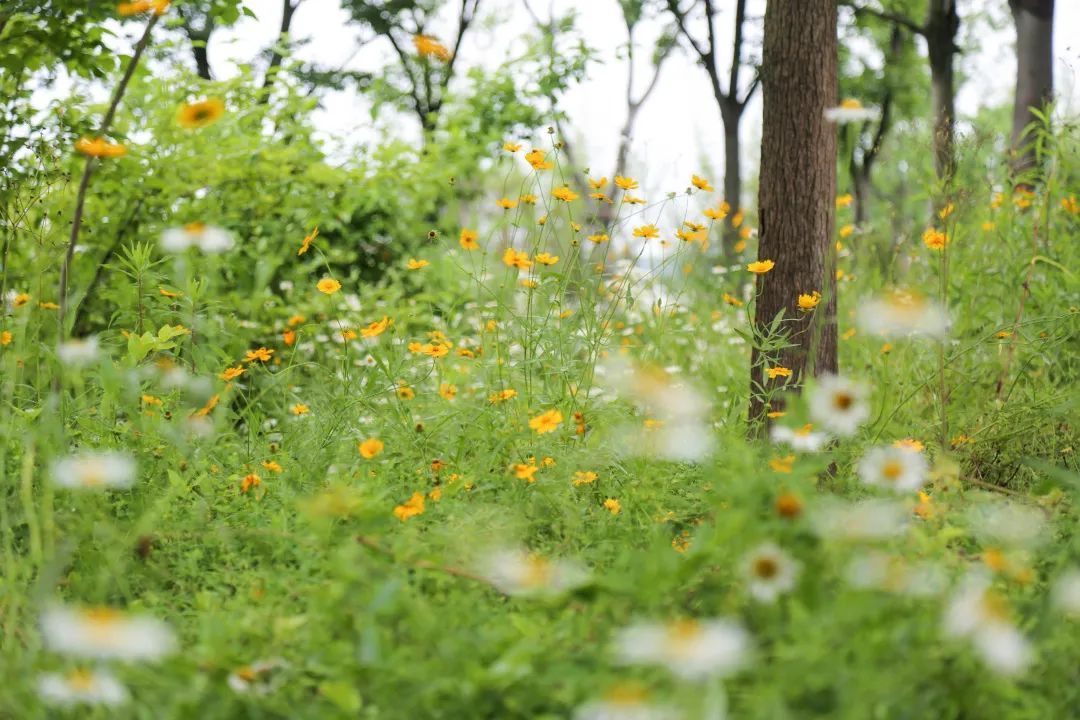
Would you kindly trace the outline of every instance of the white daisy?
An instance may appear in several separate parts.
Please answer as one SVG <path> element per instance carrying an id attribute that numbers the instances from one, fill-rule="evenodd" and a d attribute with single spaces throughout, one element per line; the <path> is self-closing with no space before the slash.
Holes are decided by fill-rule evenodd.
<path id="1" fill-rule="evenodd" d="M 521 550 L 507 550 L 496 552 L 489 556 L 484 565 L 483 574 L 499 591 L 512 596 L 551 596 L 563 593 L 585 584 L 589 578 L 589 572 L 585 567 L 575 562 L 563 560 L 552 560 Z"/>
<path id="2" fill-rule="evenodd" d="M 57 348 L 57 355 L 62 364 L 76 368 L 84 367 L 96 361 L 100 355 L 98 339 L 94 336 L 81 339 L 72 339 L 60 344 Z"/>
<path id="3" fill-rule="evenodd" d="M 836 375 L 826 374 L 818 378 L 809 392 L 808 401 L 811 419 L 825 430 L 838 436 L 845 437 L 853 435 L 862 424 L 870 417 L 870 407 L 866 401 L 867 391 L 866 386 Z"/>
<path id="4" fill-rule="evenodd" d="M 949 327 L 948 315 L 939 305 L 911 291 L 896 289 L 885 294 L 862 302 L 859 307 L 858 321 L 860 326 L 865 332 L 891 338 L 900 338 L 917 335 L 941 338 L 947 334 Z"/>
<path id="5" fill-rule="evenodd" d="M 973 506 L 969 511 L 969 520 L 976 535 L 986 544 L 1001 545 L 1022 548 L 1034 548 L 1047 540 L 1047 517 L 1039 508 L 1005 500 L 999 501 L 995 500 Z"/>
<path id="6" fill-rule="evenodd" d="M 854 557 L 847 567 L 845 576 L 852 587 L 859 589 L 870 589 L 917 597 L 936 595 L 944 589 L 946 579 L 942 570 L 931 562 L 920 562 L 912 563 L 900 556 L 877 551 Z"/>
<path id="7" fill-rule="evenodd" d="M 1003 598 L 993 591 L 989 577 L 984 574 L 975 574 L 964 578 L 947 607 L 943 621 L 944 631 L 948 636 L 970 640 L 975 651 L 993 671 L 1003 675 L 1014 675 L 1023 671 L 1031 663 L 1033 654 L 1028 641 L 1008 619 L 1008 608 Z"/>
<path id="8" fill-rule="evenodd" d="M 925 482 L 928 469 L 928 461 L 923 453 L 903 447 L 880 446 L 868 450 L 858 462 L 858 475 L 865 484 L 907 494 L 919 490 Z"/>
<path id="9" fill-rule="evenodd" d="M 689 619 L 666 623 L 644 623 L 633 625 L 621 631 L 615 639 L 615 650 L 620 661 L 626 664 L 654 664 L 666 666 L 670 672 L 684 679 L 696 679 L 730 675 L 748 663 L 751 646 L 750 636 L 744 628 L 736 622 L 724 619 L 698 620 Z"/>
<path id="10" fill-rule="evenodd" d="M 52 466 L 52 479 L 58 486 L 77 489 L 101 489 L 128 488 L 133 484 L 136 476 L 136 466 L 134 460 L 128 455 L 122 453 L 109 451 L 85 451 L 55 461 Z"/>
<path id="11" fill-rule="evenodd" d="M 574 714 L 574 720 L 673 720 L 678 716 L 669 708 L 649 703 L 648 694 L 639 686 L 632 684 L 623 684 L 613 688 L 600 699 L 589 702 L 579 707 Z"/>
<path id="12" fill-rule="evenodd" d="M 74 656 L 111 660 L 156 660 L 175 651 L 176 642 L 173 633 L 163 622 L 147 617 L 126 615 L 108 608 L 82 608 L 54 606 L 44 612 L 41 619 L 41 627 L 45 644 L 53 651 Z"/>
<path id="13" fill-rule="evenodd" d="M 233 242 L 231 235 L 225 229 L 196 222 L 177 228 L 172 228 L 165 231 L 161 238 L 161 246 L 164 251 L 172 253 L 178 253 L 183 252 L 192 247 L 198 247 L 202 252 L 210 254 L 223 252 L 232 248 Z"/>
<path id="14" fill-rule="evenodd" d="M 772 603 L 781 595 L 791 591 L 795 586 L 801 568 L 800 563 L 792 558 L 774 543 L 764 543 L 751 550 L 744 559 L 744 572 L 749 582 L 749 589 L 752 596 L 759 601 Z"/>
<path id="15" fill-rule="evenodd" d="M 39 697 L 48 705 L 61 706 L 69 706 L 81 704 L 118 706 L 129 700 L 128 691 L 113 675 L 103 670 L 76 669 L 66 674 L 50 673 L 39 676 L 37 684 Z"/>
<path id="16" fill-rule="evenodd" d="M 804 452 L 819 452 L 825 445 L 829 439 L 827 434 L 813 431 L 813 426 L 809 424 L 797 430 L 783 425 L 774 425 L 769 433 L 773 443 L 789 445 L 792 449 Z"/>

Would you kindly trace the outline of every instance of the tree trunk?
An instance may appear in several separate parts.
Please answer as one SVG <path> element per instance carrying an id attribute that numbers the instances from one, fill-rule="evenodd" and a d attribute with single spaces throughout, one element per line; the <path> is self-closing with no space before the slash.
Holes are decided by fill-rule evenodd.
<path id="1" fill-rule="evenodd" d="M 938 179 L 947 182 L 952 178 L 955 168 L 954 132 L 955 114 L 955 90 L 954 55 L 956 51 L 955 39 L 960 25 L 955 0 L 931 0 L 924 34 L 927 44 L 931 72 L 932 102 L 934 117 L 934 133 L 933 140 L 935 171 Z"/>
<path id="2" fill-rule="evenodd" d="M 1039 122 L 1031 109 L 1045 111 L 1053 96 L 1053 60 L 1052 47 L 1054 0 L 1009 0 L 1017 36 L 1016 54 L 1017 58 L 1017 74 L 1013 117 L 1012 148 L 1013 152 L 1012 171 L 1018 176 L 1035 167 L 1037 161 L 1033 139 L 1027 136 L 1025 131 L 1032 122 Z"/>
<path id="3" fill-rule="evenodd" d="M 205 80 L 213 80 L 208 57 L 207 39 L 192 45 L 192 50 L 196 65 L 197 73 L 199 77 Z"/>
<path id="4" fill-rule="evenodd" d="M 835 257 L 831 251 L 835 206 L 837 137 L 835 126 L 824 119 L 824 109 L 837 105 L 837 0 L 770 0 L 766 6 L 763 55 L 763 116 L 759 200 L 759 259 L 775 261 L 773 271 L 757 276 L 757 296 L 754 323 L 763 332 L 780 312 L 785 312 L 785 326 L 792 346 L 768 358 L 755 348 L 752 359 L 750 421 L 762 420 L 767 410 L 759 390 L 766 385 L 764 368 L 779 365 L 791 369 L 796 380 L 837 369 Z M 801 313 L 796 309 L 797 294 L 820 291 L 824 298 L 813 312 Z"/>
<path id="5" fill-rule="evenodd" d="M 730 204 L 732 210 L 724 221 L 723 250 L 726 257 L 734 254 L 733 247 L 738 240 L 738 231 L 732 224 L 732 218 L 741 206 L 741 157 L 739 131 L 742 110 L 736 102 L 721 111 L 724 128 L 725 152 L 724 200 Z"/>
<path id="6" fill-rule="evenodd" d="M 869 205 L 872 188 L 870 167 L 853 162 L 852 170 L 854 206 L 854 223 L 857 228 L 864 228 L 869 218 Z"/>

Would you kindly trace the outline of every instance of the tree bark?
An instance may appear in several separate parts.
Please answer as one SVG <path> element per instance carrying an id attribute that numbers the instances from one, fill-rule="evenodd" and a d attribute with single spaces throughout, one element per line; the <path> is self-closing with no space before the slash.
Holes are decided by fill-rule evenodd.
<path id="1" fill-rule="evenodd" d="M 278 73 L 283 59 L 283 54 L 275 47 L 272 52 L 266 73 L 264 77 L 260 102 L 264 103 L 268 102 L 270 91 Z M 282 0 L 282 16 L 279 30 L 278 43 L 287 42 L 293 17 L 297 8 L 302 0 Z"/>
<path id="2" fill-rule="evenodd" d="M 1027 135 L 1026 130 L 1032 122 L 1039 122 L 1032 110 L 1045 111 L 1053 96 L 1053 57 L 1052 48 L 1054 0 L 1009 0 L 1017 36 L 1016 54 L 1017 58 L 1017 75 L 1013 116 L 1012 147 L 1012 171 L 1015 176 L 1021 176 L 1036 166 L 1037 160 L 1033 139 Z"/>
<path id="3" fill-rule="evenodd" d="M 756 277 L 757 295 L 754 324 L 763 333 L 780 311 L 785 313 L 785 326 L 791 346 L 768 358 L 756 347 L 752 355 L 750 421 L 762 420 L 767 410 L 760 389 L 766 385 L 764 368 L 779 365 L 791 369 L 795 380 L 837 369 L 835 257 L 831 251 L 835 208 L 837 127 L 824 119 L 824 110 L 837 104 L 837 0 L 770 0 L 766 7 L 762 72 L 763 94 L 763 116 L 759 200 L 759 259 L 775 261 L 774 269 Z M 817 290 L 824 296 L 815 311 L 801 314 L 796 308 L 797 295 Z"/>
<path id="4" fill-rule="evenodd" d="M 731 206 L 731 212 L 725 220 L 724 228 L 723 251 L 728 257 L 734 254 L 733 248 L 738 239 L 738 231 L 732 224 L 732 216 L 739 211 L 741 204 L 741 190 L 742 186 L 741 169 L 741 154 L 739 129 L 742 113 L 742 107 L 735 101 L 729 109 L 721 111 L 724 129 L 725 153 L 724 198 Z"/>
<path id="5" fill-rule="evenodd" d="M 927 43 L 931 77 L 932 101 L 934 117 L 934 133 L 933 140 L 935 171 L 939 181 L 950 182 L 955 170 L 955 87 L 954 56 L 957 50 L 955 42 L 959 26 L 959 18 L 956 8 L 956 0 L 930 0 L 927 20 L 922 33 Z"/>

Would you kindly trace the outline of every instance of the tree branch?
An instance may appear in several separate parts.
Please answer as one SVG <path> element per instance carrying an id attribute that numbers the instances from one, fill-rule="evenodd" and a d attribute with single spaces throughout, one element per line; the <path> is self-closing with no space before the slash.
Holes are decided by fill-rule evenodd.
<path id="1" fill-rule="evenodd" d="M 278 48 L 281 43 L 287 43 L 292 20 L 295 12 L 303 0 L 298 0 L 294 3 L 290 0 L 282 0 L 282 15 L 277 43 L 275 44 L 265 76 L 262 87 L 262 96 L 259 102 L 264 103 L 268 102 L 270 91 L 278 73 L 283 59 L 283 54 Z"/>
<path id="2" fill-rule="evenodd" d="M 845 0 L 840 3 L 843 6 L 851 8 L 856 15 L 865 14 L 904 27 L 914 33 L 925 37 L 927 33 L 925 26 L 919 24 L 907 17 L 888 11 L 878 10 L 869 7 L 856 5 L 849 0 Z"/>

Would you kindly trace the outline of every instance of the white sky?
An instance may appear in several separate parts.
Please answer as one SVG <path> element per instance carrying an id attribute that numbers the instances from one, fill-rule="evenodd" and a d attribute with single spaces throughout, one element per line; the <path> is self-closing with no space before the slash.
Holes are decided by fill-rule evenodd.
<path id="1" fill-rule="evenodd" d="M 704 71 L 683 51 L 667 61 L 658 87 L 640 113 L 633 142 L 632 163 L 648 190 L 682 190 L 691 172 L 709 171 L 715 185 L 722 183 L 723 145 L 720 118 Z M 603 62 L 592 65 L 586 81 L 569 92 L 564 101 L 580 162 L 591 164 L 596 175 L 611 170 L 625 111 L 625 62 L 616 59 L 616 50 L 627 41 L 617 0 L 532 0 L 533 7 L 546 15 L 549 7 L 559 14 L 576 8 L 578 25 Z M 959 60 L 961 75 L 967 78 L 957 94 L 960 115 L 972 114 L 981 106 L 1010 102 L 1014 80 L 1013 30 L 1005 0 L 960 0 L 962 15 L 985 9 L 998 19 L 997 28 L 984 23 L 973 40 L 962 31 L 962 45 L 973 49 Z M 391 60 L 392 51 L 384 41 L 375 42 L 356 53 L 357 28 L 346 25 L 347 16 L 337 0 L 304 0 L 293 19 L 293 38 L 305 42 L 295 56 L 325 66 L 374 71 Z M 209 52 L 215 75 L 220 78 L 236 72 L 232 61 L 247 62 L 274 42 L 280 21 L 281 0 L 248 0 L 247 5 L 259 16 L 214 34 Z M 502 19 L 495 33 L 476 25 L 466 37 L 459 64 L 492 66 L 524 48 L 523 36 L 530 31 L 531 21 L 520 0 L 481 0 L 481 15 L 494 13 Z M 1056 3 L 1055 84 L 1066 112 L 1076 113 L 1080 70 L 1080 42 L 1075 30 L 1080 27 L 1080 1 L 1066 0 Z M 374 140 L 381 135 L 371 124 L 368 106 L 363 98 L 352 92 L 330 94 L 314 120 L 331 146 Z M 760 133 L 760 91 L 743 123 L 744 165 L 755 164 Z M 636 34 L 644 45 L 639 53 L 639 82 L 647 77 L 651 43 L 661 28 L 659 22 L 644 22 Z M 719 0 L 717 24 L 720 47 L 729 49 L 734 16 L 734 0 Z M 748 14 L 761 18 L 764 0 L 750 0 Z M 400 132 L 416 133 L 414 117 L 396 125 Z M 448 39 L 448 23 L 434 32 Z M 380 118 L 386 126 L 398 118 Z M 731 50 L 721 53 L 726 62 Z"/>

